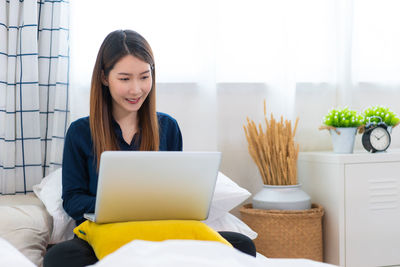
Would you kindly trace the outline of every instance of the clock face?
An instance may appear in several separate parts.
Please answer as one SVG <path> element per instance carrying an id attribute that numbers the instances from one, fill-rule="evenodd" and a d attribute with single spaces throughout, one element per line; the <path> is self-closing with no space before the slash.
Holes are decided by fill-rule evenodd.
<path id="1" fill-rule="evenodd" d="M 389 134 L 385 129 L 381 127 L 377 127 L 371 131 L 370 138 L 370 142 L 373 148 L 377 150 L 378 151 L 383 151 L 387 149 L 387 148 L 390 144 L 390 138 Z"/>

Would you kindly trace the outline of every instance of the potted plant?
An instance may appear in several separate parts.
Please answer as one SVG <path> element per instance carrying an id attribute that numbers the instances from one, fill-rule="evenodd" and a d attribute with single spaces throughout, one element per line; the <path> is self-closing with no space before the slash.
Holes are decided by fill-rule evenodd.
<path id="1" fill-rule="evenodd" d="M 330 132 L 332 139 L 333 149 L 335 153 L 353 153 L 355 138 L 356 133 L 357 135 L 357 129 L 364 124 L 364 117 L 356 111 L 347 107 L 343 108 L 339 108 L 330 110 L 327 115 L 324 116 L 323 121 L 323 125 L 319 129 L 321 130 L 326 129 Z"/>
<path id="2" fill-rule="evenodd" d="M 264 114 L 266 126 L 264 131 L 261 123 L 257 126 L 255 122 L 247 118 L 247 125 L 243 125 L 248 144 L 249 152 L 260 172 L 264 185 L 262 190 L 253 196 L 253 208 L 258 209 L 281 209 L 296 210 L 309 209 L 311 205 L 310 197 L 305 192 L 301 190 L 301 184 L 298 183 L 297 176 L 297 161 L 299 149 L 299 144 L 294 143 L 294 139 L 299 119 L 297 118 L 293 128 L 291 122 L 285 119 L 281 116 L 280 121 L 276 121 L 272 113 L 269 120 L 266 113 L 265 99 L 264 101 Z"/>
<path id="3" fill-rule="evenodd" d="M 367 108 L 363 111 L 364 123 L 363 121 L 364 126 L 369 123 L 378 123 L 381 121 L 385 123 L 388 127 L 388 132 L 391 133 L 392 129 L 398 125 L 400 124 L 400 119 L 397 114 L 396 114 L 387 107 L 376 105 L 377 106 L 372 106 Z M 364 128 L 363 126 L 360 130 L 360 132 L 363 132 Z"/>

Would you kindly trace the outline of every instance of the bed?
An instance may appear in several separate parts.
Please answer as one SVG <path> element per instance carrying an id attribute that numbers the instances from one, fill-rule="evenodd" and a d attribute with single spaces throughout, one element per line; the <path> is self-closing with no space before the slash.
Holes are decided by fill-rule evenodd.
<path id="1" fill-rule="evenodd" d="M 55 244 L 72 238 L 75 223 L 65 212 L 62 207 L 61 192 L 61 168 L 44 178 L 40 184 L 34 186 L 34 193 L 19 195 L 0 196 L 0 211 L 2 215 L 0 219 L 0 266 L 42 266 L 43 257 L 49 244 Z M 154 242 L 138 240 L 134 240 L 104 258 L 93 266 L 199 266 L 203 267 L 214 266 L 329 266 L 322 263 L 301 259 L 268 259 L 260 254 L 255 258 L 247 255 L 225 245 L 216 242 L 187 240 L 169 240 L 161 242 Z M 211 206 L 209 218 L 203 222 L 217 231 L 235 231 L 246 235 L 252 239 L 256 238 L 257 234 L 238 218 L 228 212 L 240 204 L 250 196 L 249 192 L 239 186 L 223 174 L 219 172 L 214 196 Z"/>
<path id="2" fill-rule="evenodd" d="M 236 267 L 266 267 L 270 266 L 279 267 L 328 267 L 332 265 L 304 259 L 268 259 L 259 254 L 254 258 L 222 244 L 216 242 L 202 241 L 176 240 L 171 240 L 160 242 L 155 242 L 136 240 L 129 243 L 92 266 L 97 267 L 112 267 L 117 266 L 122 267 L 126 266 L 145 267 L 156 267 L 160 266 L 167 267 L 184 267 L 188 266 L 195 267 L 219 267 L 223 266 Z M 0 238 L 0 266 L 36 267 L 33 263 L 17 249 L 4 239 Z"/>

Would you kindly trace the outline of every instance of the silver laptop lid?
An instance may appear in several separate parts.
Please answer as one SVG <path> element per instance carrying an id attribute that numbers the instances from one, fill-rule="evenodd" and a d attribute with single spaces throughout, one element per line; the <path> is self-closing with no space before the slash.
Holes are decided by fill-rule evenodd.
<path id="1" fill-rule="evenodd" d="M 221 152 L 149 152 L 127 151 L 108 151 L 101 154 L 95 213 L 95 222 L 101 223 L 146 220 L 180 219 L 203 220 L 207 218 L 214 191 L 221 158 Z"/>

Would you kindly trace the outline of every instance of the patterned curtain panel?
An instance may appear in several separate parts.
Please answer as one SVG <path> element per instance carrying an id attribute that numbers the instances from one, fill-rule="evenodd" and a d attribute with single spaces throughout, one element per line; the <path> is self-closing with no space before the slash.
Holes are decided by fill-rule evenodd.
<path id="1" fill-rule="evenodd" d="M 64 138 L 69 122 L 69 105 L 68 101 L 69 77 L 69 2 L 65 1 L 11 0 L 0 0 L 0 194 L 26 193 L 32 191 L 32 186 L 40 182 L 43 177 L 53 170 L 61 166 Z"/>

